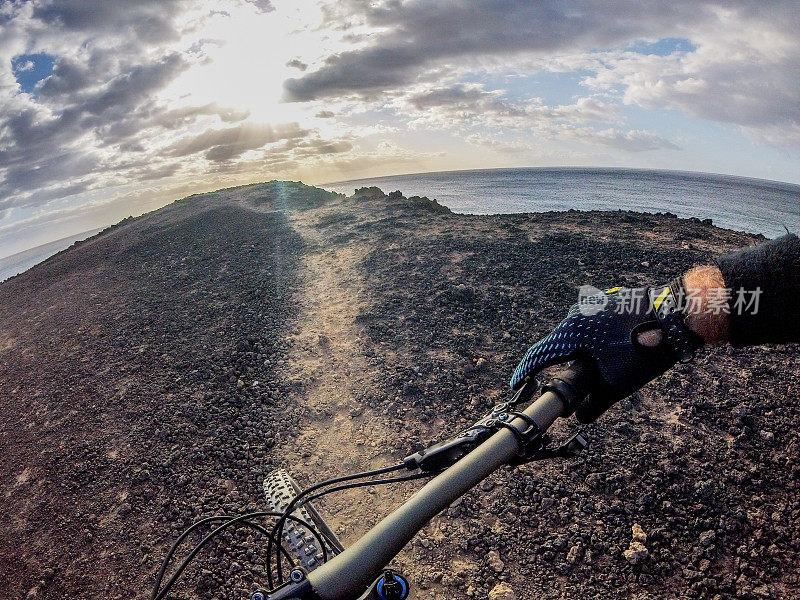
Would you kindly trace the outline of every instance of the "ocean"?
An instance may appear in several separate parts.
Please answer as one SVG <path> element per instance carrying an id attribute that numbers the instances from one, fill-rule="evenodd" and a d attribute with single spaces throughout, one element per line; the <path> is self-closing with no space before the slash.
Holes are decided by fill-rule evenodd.
<path id="1" fill-rule="evenodd" d="M 670 212 L 682 217 L 711 218 L 715 226 L 764 235 L 770 239 L 785 234 L 787 228 L 793 233 L 800 233 L 800 185 L 732 176 L 687 172 L 602 168 L 509 168 L 503 169 L 455 171 L 402 175 L 354 180 L 322 184 L 318 187 L 351 195 L 356 187 L 377 186 L 387 193 L 400 189 L 405 196 L 418 195 L 434 198 L 457 213 L 476 214 L 495 214 L 570 210 L 631 210 L 645 212 Z"/>
<path id="2" fill-rule="evenodd" d="M 67 248 L 77 241 L 83 240 L 99 232 L 103 228 L 99 228 L 50 242 L 0 259 L 0 282 L 25 271 L 55 254 Z"/>

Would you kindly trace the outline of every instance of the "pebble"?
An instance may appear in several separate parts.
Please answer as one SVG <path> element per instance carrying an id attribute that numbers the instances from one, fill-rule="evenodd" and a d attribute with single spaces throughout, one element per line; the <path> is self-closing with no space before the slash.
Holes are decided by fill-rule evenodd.
<path id="1" fill-rule="evenodd" d="M 501 559 L 499 552 L 496 550 L 490 550 L 487 556 L 489 567 L 494 571 L 498 573 L 502 572 L 505 567 L 505 563 Z"/>
<path id="2" fill-rule="evenodd" d="M 707 547 L 713 544 L 715 540 L 716 536 L 715 531 L 708 530 L 700 534 L 698 541 L 701 546 Z"/>
<path id="3" fill-rule="evenodd" d="M 517 596 L 512 587 L 507 582 L 501 582 L 493 587 L 488 596 L 489 600 L 517 600 Z"/>
<path id="4" fill-rule="evenodd" d="M 638 542 L 644 545 L 647 541 L 647 535 L 639 524 L 634 524 L 632 527 L 632 538 L 634 542 Z"/>
<path id="5" fill-rule="evenodd" d="M 624 551 L 623 555 L 628 562 L 635 565 L 648 558 L 649 557 L 649 553 L 646 547 L 642 544 L 638 542 L 631 542 L 631 543 L 628 549 Z"/>
<path id="6" fill-rule="evenodd" d="M 568 552 L 566 557 L 566 561 L 570 564 L 574 564 L 580 561 L 583 551 L 581 544 L 577 544 L 572 546 Z"/>

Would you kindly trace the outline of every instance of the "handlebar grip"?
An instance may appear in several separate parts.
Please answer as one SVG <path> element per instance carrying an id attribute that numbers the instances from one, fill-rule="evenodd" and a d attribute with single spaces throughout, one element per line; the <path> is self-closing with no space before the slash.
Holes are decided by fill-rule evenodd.
<path id="1" fill-rule="evenodd" d="M 567 364 L 565 368 L 559 371 L 542 387 L 542 391 L 555 393 L 561 400 L 564 405 L 564 412 L 562 416 L 567 417 L 573 414 L 576 408 L 589 394 L 598 377 L 596 366 L 592 362 L 585 360 L 574 360 Z"/>

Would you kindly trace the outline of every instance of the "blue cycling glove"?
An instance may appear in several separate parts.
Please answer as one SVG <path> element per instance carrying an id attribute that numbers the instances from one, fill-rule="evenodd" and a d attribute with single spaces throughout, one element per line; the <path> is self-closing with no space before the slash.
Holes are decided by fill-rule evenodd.
<path id="1" fill-rule="evenodd" d="M 555 330 L 532 346 L 517 367 L 510 382 L 512 388 L 517 389 L 527 380 L 548 366 L 579 358 L 588 359 L 595 364 L 599 376 L 592 388 L 592 392 L 575 410 L 577 419 L 584 423 L 593 422 L 614 403 L 629 395 L 673 366 L 678 360 L 685 361 L 691 360 L 694 350 L 703 345 L 703 340 L 683 324 L 684 295 L 681 280 L 676 280 L 669 285 L 656 288 L 613 288 L 604 292 L 597 290 L 592 294 L 582 293 L 578 304 L 572 306 L 566 317 Z M 650 329 L 660 329 L 663 334 L 661 343 L 654 347 L 641 346 L 636 339 L 639 334 Z"/>

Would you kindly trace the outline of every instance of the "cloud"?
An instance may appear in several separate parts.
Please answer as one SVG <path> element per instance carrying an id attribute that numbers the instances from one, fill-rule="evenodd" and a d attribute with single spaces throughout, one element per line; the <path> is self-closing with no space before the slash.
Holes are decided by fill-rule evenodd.
<path id="1" fill-rule="evenodd" d="M 275 10 L 274 6 L 270 0 L 246 0 L 247 3 L 255 7 L 258 12 L 263 13 L 271 12 Z"/>
<path id="2" fill-rule="evenodd" d="M 69 89 L 69 102 L 54 110 L 39 104 L 18 100 L 7 107 L 0 123 L 0 162 L 6 168 L 0 183 L 0 196 L 20 206 L 35 202 L 41 195 L 16 196 L 56 183 L 68 187 L 102 165 L 99 146 L 120 141 L 159 121 L 151 107 L 147 118 L 134 122 L 131 117 L 142 107 L 149 106 L 153 95 L 187 67 L 186 62 L 175 53 L 150 63 L 133 65 L 104 84 L 94 85 L 73 63 L 53 74 L 42 82 L 40 89 L 48 89 L 56 98 Z M 170 112 L 164 109 L 159 117 L 165 116 Z M 50 81 L 55 81 L 54 87 L 48 88 Z"/>
<path id="3" fill-rule="evenodd" d="M 165 178 L 174 175 L 180 168 L 180 163 L 176 162 L 160 165 L 158 166 L 150 166 L 138 168 L 134 174 L 137 180 L 142 181 L 151 181 Z"/>
<path id="4" fill-rule="evenodd" d="M 91 2 L 84 0 L 56 0 L 49 2 L 41 2 L 34 5 L 32 18 L 46 25 L 63 31 L 95 34 L 102 33 L 118 35 L 122 32 L 131 32 L 139 42 L 150 44 L 179 39 L 180 31 L 176 24 L 176 18 L 185 10 L 187 2 L 183 0 L 160 0 L 156 3 L 149 0 L 104 0 L 100 2 Z"/>
<path id="5" fill-rule="evenodd" d="M 304 71 L 308 68 L 308 64 L 296 58 L 293 58 L 286 63 L 286 66 L 299 69 L 300 71 Z"/>
<path id="6" fill-rule="evenodd" d="M 179 54 L 172 54 L 153 63 L 141 64 L 136 65 L 112 79 L 106 87 L 97 93 L 90 96 L 83 102 L 74 108 L 92 115 L 101 115 L 111 110 L 118 115 L 123 115 L 150 97 L 152 93 L 163 88 L 169 83 L 180 73 L 188 68 L 188 64 Z"/>
<path id="7" fill-rule="evenodd" d="M 538 123 L 555 122 L 577 122 L 610 121 L 617 119 L 618 108 L 595 98 L 587 97 L 577 99 L 575 103 L 568 105 L 547 106 L 538 98 L 509 100 L 503 90 L 486 90 L 482 84 L 470 83 L 454 83 L 446 86 L 423 87 L 402 97 L 400 111 L 432 126 L 449 127 L 470 122 L 513 128 L 530 126 Z"/>
<path id="8" fill-rule="evenodd" d="M 195 106 L 183 102 L 175 106 L 160 100 L 160 93 L 197 62 L 195 58 L 169 46 L 182 35 L 192 2 L 160 2 L 46 2 L 13 5 L 6 22 L 0 22 L 0 62 L 14 69 L 0 67 L 0 208 L 37 207 L 96 187 L 162 179 L 178 173 L 180 165 L 164 162 L 158 154 L 165 133 L 187 131 L 199 119 L 232 124 L 246 119 L 250 111 L 222 106 L 213 102 Z M 53 63 L 40 81 L 32 83 L 33 95 L 19 94 L 18 86 L 11 83 L 22 65 L 19 56 L 42 56 Z M 148 167 L 136 167 L 143 161 Z"/>
<path id="9" fill-rule="evenodd" d="M 575 140 L 631 152 L 661 149 L 680 149 L 676 144 L 654 133 L 640 130 L 623 131 L 615 128 L 598 129 L 590 124 L 614 122 L 619 120 L 618 107 L 591 97 L 578 98 L 573 104 L 551 106 L 545 105 L 539 98 L 509 101 L 502 90 L 487 91 L 482 84 L 455 83 L 447 86 L 426 88 L 403 97 L 400 112 L 411 117 L 410 126 L 428 130 L 432 128 L 451 130 L 459 128 L 479 129 L 465 138 L 468 143 L 506 153 L 514 153 L 531 149 L 530 145 L 498 139 L 502 134 L 514 130 L 527 131 L 531 138 Z M 486 135 L 486 129 L 495 131 L 495 135 Z"/>
<path id="10" fill-rule="evenodd" d="M 708 31 L 696 38 L 697 48 L 690 52 L 680 52 L 664 56 L 646 56 L 629 52 L 609 59 L 584 83 L 598 90 L 622 89 L 624 102 L 650 109 L 666 108 L 679 110 L 694 117 L 739 125 L 752 137 L 776 145 L 800 145 L 800 86 L 797 81 L 800 70 L 800 46 L 796 30 L 787 30 L 774 20 L 767 21 L 750 14 L 747 30 L 734 33 L 728 31 Z"/>
<path id="11" fill-rule="evenodd" d="M 419 152 L 406 149 L 389 140 L 385 140 L 378 143 L 375 148 L 365 149 L 354 148 L 347 152 L 318 155 L 311 163 L 304 166 L 299 172 L 310 180 L 320 181 L 320 171 L 328 176 L 327 181 L 338 181 L 362 177 L 372 169 L 379 167 L 402 165 L 406 168 L 415 169 L 421 169 L 431 164 L 432 160 L 442 156 L 443 152 Z"/>
<path id="12" fill-rule="evenodd" d="M 94 83 L 93 67 L 91 63 L 83 64 L 69 57 L 61 57 L 55 62 L 52 74 L 36 86 L 39 95 L 45 98 L 57 98 L 83 90 Z"/>
<path id="13" fill-rule="evenodd" d="M 488 91 L 480 84 L 457 83 L 444 87 L 433 87 L 411 94 L 404 99 L 416 111 L 423 111 L 434 109 L 450 113 L 463 113 L 473 114 L 490 112 L 497 115 L 520 116 L 525 114 L 525 109 L 519 105 L 503 100 L 503 91 Z"/>
<path id="14" fill-rule="evenodd" d="M 490 137 L 478 133 L 469 135 L 466 139 L 467 143 L 477 146 L 488 148 L 494 151 L 507 154 L 515 154 L 528 151 L 533 150 L 533 146 L 529 144 L 504 140 Z"/>
<path id="15" fill-rule="evenodd" d="M 293 156 L 297 158 L 311 158 L 329 155 L 346 153 L 354 149 L 352 142 L 344 139 L 329 140 L 316 137 L 301 141 L 291 146 L 294 150 Z"/>
<path id="16" fill-rule="evenodd" d="M 277 126 L 247 122 L 234 127 L 222 129 L 210 129 L 194 137 L 187 137 L 176 142 L 169 147 L 165 149 L 165 154 L 173 157 L 187 156 L 205 151 L 206 158 L 215 162 L 223 162 L 239 156 L 247 151 L 260 148 L 268 144 L 283 140 L 303 137 L 309 133 L 305 130 L 301 129 L 297 123 Z"/>
<path id="17" fill-rule="evenodd" d="M 430 103 L 472 113 L 479 104 L 497 112 L 503 96 L 490 97 L 466 82 L 423 94 L 403 94 L 427 81 L 483 70 L 500 74 L 535 65 L 534 69 L 572 72 L 580 68 L 591 71 L 584 84 L 647 109 L 676 109 L 692 117 L 737 124 L 753 139 L 776 145 L 800 145 L 800 87 L 797 83 L 800 70 L 800 44 L 796 28 L 797 4 L 791 1 L 763 3 L 744 2 L 680 1 L 665 3 L 579 1 L 566 3 L 488 0 L 464 0 L 447 2 L 339 0 L 326 4 L 324 26 L 355 42 L 356 48 L 328 54 L 314 70 L 284 82 L 284 98 L 295 103 L 319 99 L 360 97 L 371 100 L 389 95 L 407 96 L 409 105 L 418 109 Z M 680 43 L 655 44 L 662 39 L 684 40 Z"/>
<path id="18" fill-rule="evenodd" d="M 678 3 L 658 4 L 634 2 L 595 2 L 588 0 L 573 3 L 531 2 L 527 0 L 468 0 L 446 2 L 398 1 L 370 2 L 351 0 L 326 5 L 326 26 L 346 30 L 356 21 L 376 30 L 369 43 L 361 48 L 329 55 L 319 70 L 285 81 L 286 100 L 306 101 L 318 98 L 384 91 L 415 82 L 426 69 L 486 57 L 512 56 L 527 53 L 543 55 L 589 47 L 611 47 L 636 38 L 655 36 L 660 30 L 702 17 L 703 3 Z"/>
<path id="19" fill-rule="evenodd" d="M 548 134 L 553 137 L 573 139 L 579 141 L 599 145 L 631 152 L 638 152 L 661 149 L 680 150 L 679 146 L 669 140 L 648 131 L 636 130 L 623 131 L 613 128 L 600 130 L 584 127 L 563 126 Z"/>

